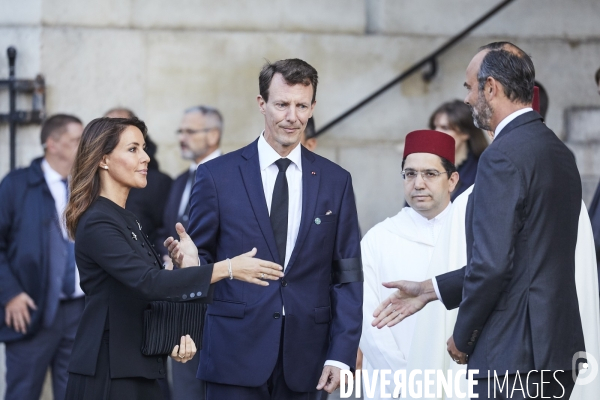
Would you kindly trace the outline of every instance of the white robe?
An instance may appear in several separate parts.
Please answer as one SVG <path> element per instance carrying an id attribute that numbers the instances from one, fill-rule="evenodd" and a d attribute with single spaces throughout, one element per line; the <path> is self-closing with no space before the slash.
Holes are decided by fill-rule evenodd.
<path id="1" fill-rule="evenodd" d="M 374 308 L 370 309 L 375 300 L 367 297 L 373 295 L 374 291 L 369 287 L 381 286 L 381 282 L 394 280 L 424 280 L 443 273 L 463 267 L 466 263 L 465 213 L 471 187 L 454 201 L 451 211 L 436 243 L 424 279 L 414 279 L 402 273 L 406 270 L 410 270 L 411 259 L 420 257 L 413 253 L 401 254 L 400 250 L 389 247 L 384 237 L 401 234 L 410 239 L 410 224 L 403 228 L 398 226 L 397 233 L 380 231 L 378 236 L 371 238 L 363 251 L 363 263 L 365 267 L 365 297 L 363 335 L 367 337 L 361 340 L 361 349 L 365 355 L 367 368 L 395 368 L 390 366 L 396 359 L 388 355 L 389 364 L 380 363 L 382 358 L 376 353 L 385 353 L 387 347 L 390 353 L 398 355 L 398 347 L 394 347 L 389 338 L 394 336 L 394 328 L 413 318 L 409 351 L 402 352 L 403 362 L 394 364 L 409 371 L 417 369 L 453 370 L 454 374 L 466 366 L 459 366 L 451 360 L 446 350 L 446 341 L 453 333 L 458 309 L 447 311 L 441 302 L 432 302 L 419 312 L 392 328 L 383 328 L 388 331 L 387 339 L 380 344 L 376 333 L 369 329 Z M 582 201 L 575 258 L 576 264 L 576 284 L 585 342 L 587 352 L 600 361 L 600 300 L 598 296 L 598 280 L 595 250 L 591 225 L 586 208 Z M 585 385 L 576 384 L 571 400 L 583 400 L 596 398 L 600 392 L 600 376 Z M 399 269 L 396 279 L 386 278 L 377 282 L 371 281 L 379 278 L 372 269 L 387 271 Z M 466 380 L 461 381 L 461 392 L 466 390 Z M 407 338 L 400 336 L 393 340 L 402 343 Z M 384 292 L 379 295 L 381 302 L 387 297 Z M 374 266 L 373 261 L 379 262 Z M 365 249 L 367 262 L 365 263 Z"/>
<path id="2" fill-rule="evenodd" d="M 449 247 L 456 249 L 447 238 L 449 234 L 450 224 L 455 215 L 451 204 L 441 224 L 440 232 L 436 242 L 430 231 L 417 224 L 409 214 L 412 210 L 405 208 L 395 216 L 387 219 L 370 230 L 361 241 L 361 249 L 364 274 L 363 328 L 360 345 L 363 355 L 363 378 L 367 373 L 372 381 L 374 370 L 389 369 L 393 372 L 397 370 L 408 370 L 407 374 L 414 369 L 435 369 L 441 360 L 445 366 L 442 370 L 453 369 L 457 370 L 466 368 L 453 363 L 445 350 L 446 339 L 438 338 L 452 335 L 452 331 L 444 328 L 444 319 L 455 320 L 456 311 L 447 312 L 440 302 L 431 303 L 421 312 L 407 318 L 401 323 L 391 328 L 378 329 L 371 326 L 372 316 L 374 309 L 396 290 L 383 287 L 381 283 L 402 280 L 422 281 L 447 271 L 447 261 L 449 257 Z M 381 399 L 381 390 L 378 379 L 373 395 L 368 395 L 366 381 L 363 385 L 362 392 L 365 399 Z M 422 356 L 414 357 L 415 348 L 423 351 Z M 387 393 L 392 393 L 394 386 L 393 382 L 387 386 Z M 466 388 L 466 381 L 460 384 L 463 392 Z M 418 326 L 421 331 L 418 335 L 413 334 Z M 431 261 L 445 258 L 445 263 Z"/>

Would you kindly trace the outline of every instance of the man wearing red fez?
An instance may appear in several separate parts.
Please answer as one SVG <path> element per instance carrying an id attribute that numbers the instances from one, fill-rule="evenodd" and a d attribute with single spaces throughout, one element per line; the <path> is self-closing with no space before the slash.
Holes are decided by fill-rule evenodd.
<path id="1" fill-rule="evenodd" d="M 447 351 L 456 362 L 467 367 L 477 381 L 474 392 L 481 399 L 495 398 L 510 399 L 538 398 L 585 399 L 597 396 L 598 391 L 588 390 L 600 382 L 598 375 L 598 288 L 590 221 L 581 200 L 581 180 L 572 153 L 543 122 L 542 117 L 531 108 L 535 75 L 533 63 L 527 54 L 510 42 L 498 42 L 481 47 L 467 68 L 465 87 L 468 92 L 464 102 L 471 107 L 475 124 L 482 129 L 494 132 L 494 139 L 480 158 L 475 184 L 468 199 L 464 198 L 464 236 L 467 256 L 462 268 L 427 279 L 394 282 L 386 286 L 399 288 L 376 309 L 373 325 L 391 327 L 420 310 L 428 303 L 439 299 L 448 310 L 458 310 L 452 334 L 447 342 Z M 580 371 L 586 365 L 594 371 Z M 452 206 L 458 210 L 459 197 Z"/>
<path id="2" fill-rule="evenodd" d="M 455 149 L 454 138 L 444 133 L 431 130 L 419 130 L 406 135 L 402 167 L 405 199 L 411 207 L 405 207 L 396 215 L 385 220 L 369 230 L 361 242 L 364 277 L 363 327 L 360 345 L 363 355 L 363 369 L 367 375 L 375 370 L 389 370 L 393 371 L 415 369 L 415 362 L 437 361 L 440 357 L 448 366 L 451 360 L 444 347 L 444 333 L 438 338 L 439 327 L 444 325 L 446 314 L 444 307 L 438 303 L 433 321 L 430 314 L 417 315 L 390 329 L 381 329 L 371 326 L 372 314 L 382 301 L 392 294 L 394 289 L 384 287 L 381 283 L 405 279 L 420 281 L 433 277 L 441 263 L 431 264 L 432 258 L 437 251 L 438 239 L 446 229 L 452 206 L 450 199 L 459 177 L 454 165 Z M 382 388 L 380 378 L 374 387 L 372 384 L 368 392 L 365 385 L 365 398 L 373 399 L 384 398 L 382 393 L 393 394 L 394 384 Z M 426 349 L 436 345 L 440 344 L 436 357 L 413 357 L 413 349 Z M 437 327 L 417 336 L 413 332 L 424 322 Z M 423 369 L 434 369 L 434 364 L 425 364 Z"/>

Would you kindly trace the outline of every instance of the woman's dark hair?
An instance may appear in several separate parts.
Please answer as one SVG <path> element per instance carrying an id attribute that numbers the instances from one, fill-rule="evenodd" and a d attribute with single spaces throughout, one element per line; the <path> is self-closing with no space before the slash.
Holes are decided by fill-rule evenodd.
<path id="1" fill-rule="evenodd" d="M 458 133 L 468 134 L 469 138 L 467 143 L 474 156 L 478 158 L 488 146 L 488 142 L 483 132 L 474 125 L 472 113 L 470 107 L 459 100 L 454 100 L 441 104 L 431 115 L 429 121 L 429 129 L 435 129 L 435 120 L 438 115 L 445 114 L 447 115 L 449 127 Z"/>
<path id="2" fill-rule="evenodd" d="M 82 215 L 99 196 L 100 190 L 99 164 L 104 156 L 111 153 L 116 147 L 123 131 L 130 126 L 138 128 L 146 139 L 147 131 L 145 123 L 137 118 L 128 119 L 120 118 L 109 118 L 105 117 L 92 120 L 85 128 L 83 132 L 71 174 L 70 193 L 69 200 L 65 212 L 66 226 L 70 237 L 74 239 L 77 226 Z"/>
<path id="3" fill-rule="evenodd" d="M 274 75 L 279 72 L 283 77 L 287 84 L 292 85 L 301 84 L 305 86 L 312 85 L 313 93 L 312 103 L 316 101 L 316 96 L 318 80 L 318 74 L 315 68 L 304 61 L 299 59 L 288 59 L 286 60 L 280 60 L 273 63 L 267 62 L 263 67 L 259 75 L 259 92 L 264 101 L 268 102 L 270 84 Z"/>

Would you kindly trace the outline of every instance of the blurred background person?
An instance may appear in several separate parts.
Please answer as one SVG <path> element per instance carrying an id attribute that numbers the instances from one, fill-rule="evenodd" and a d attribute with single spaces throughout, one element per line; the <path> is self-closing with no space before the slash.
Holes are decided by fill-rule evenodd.
<path id="1" fill-rule="evenodd" d="M 600 283 L 600 183 L 599 183 L 589 207 L 589 214 L 592 225 L 593 232 L 595 245 L 597 264 L 599 275 L 599 285 Z M 598 88 L 598 92 L 600 95 L 600 67 L 595 74 L 595 81 Z"/>
<path id="2" fill-rule="evenodd" d="M 163 237 L 159 237 L 159 232 L 163 231 L 163 216 L 166 204 L 173 181 L 170 176 L 164 173 L 159 170 L 159 165 L 156 159 L 157 145 L 147 135 L 145 151 L 151 159 L 148 164 L 147 185 L 143 188 L 132 188 L 127 200 L 126 209 L 132 212 L 138 217 L 145 232 L 149 237 L 152 244 L 158 249 L 164 248 L 163 243 L 167 236 Z M 119 107 L 107 111 L 104 116 L 111 118 L 138 118 L 130 109 Z"/>
<path id="3" fill-rule="evenodd" d="M 317 147 L 317 141 L 314 117 L 311 117 L 307 122 L 306 128 L 302 134 L 301 139 L 301 144 L 306 148 L 311 151 L 315 151 Z"/>
<path id="4" fill-rule="evenodd" d="M 68 200 L 68 181 L 83 129 L 82 121 L 73 115 L 55 114 L 44 121 L 41 131 L 41 143 L 44 149 L 44 156 L 34 160 L 29 167 L 13 171 L 6 176 L 0 185 L 0 320 L 0 340 L 6 344 L 6 400 L 39 400 L 47 369 L 51 367 L 53 396 L 57 400 L 64 399 L 68 376 L 67 368 L 77 328 L 84 306 L 84 300 L 75 263 L 74 244 L 69 238 L 64 224 L 63 213 Z"/>
<path id="5" fill-rule="evenodd" d="M 473 117 L 470 108 L 462 101 L 458 100 L 454 100 L 441 104 L 432 114 L 429 121 L 429 128 L 435 130 L 449 134 L 455 141 L 455 162 L 459 175 L 459 181 L 451 196 L 452 201 L 474 183 L 476 175 L 479 157 L 488 146 L 488 142 L 482 130 L 476 127 L 473 122 Z"/>
<path id="6" fill-rule="evenodd" d="M 545 88 L 538 80 L 534 81 L 534 85 L 538 87 L 539 91 L 539 113 L 544 119 L 545 121 L 547 113 L 549 105 L 549 97 L 547 92 Z"/>
<path id="7" fill-rule="evenodd" d="M 165 205 L 163 217 L 164 225 L 161 237 L 176 237 L 175 224 L 179 221 L 187 229 L 189 214 L 189 199 L 192 187 L 195 181 L 195 175 L 198 165 L 214 159 L 222 154 L 219 148 L 221 141 L 223 126 L 223 119 L 221 113 L 214 107 L 200 105 L 186 109 L 177 132 L 182 158 L 191 161 L 190 167 L 176 178 L 168 194 L 168 199 Z M 205 400 L 205 386 L 204 382 L 196 378 L 199 362 L 199 355 L 187 364 L 171 363 L 172 369 L 172 379 L 171 392 L 173 400 Z M 170 263 L 170 259 L 166 253 L 164 246 L 160 246 L 165 263 Z"/>

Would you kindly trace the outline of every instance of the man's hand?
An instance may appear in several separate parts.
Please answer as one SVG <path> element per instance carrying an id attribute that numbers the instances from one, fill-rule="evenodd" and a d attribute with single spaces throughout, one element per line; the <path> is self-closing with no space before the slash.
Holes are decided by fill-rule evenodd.
<path id="1" fill-rule="evenodd" d="M 325 365 L 320 379 L 316 388 L 318 390 L 324 390 L 330 394 L 334 392 L 340 385 L 340 368 L 333 366 L 329 365 Z"/>
<path id="2" fill-rule="evenodd" d="M 27 327 L 30 323 L 30 315 L 29 308 L 36 311 L 37 307 L 33 301 L 24 291 L 10 300 L 5 307 L 5 324 L 21 334 L 27 334 Z"/>
<path id="3" fill-rule="evenodd" d="M 165 240 L 164 245 L 168 250 L 170 256 L 173 263 L 181 268 L 185 268 L 191 266 L 198 266 L 198 251 L 196 246 L 181 223 L 177 223 L 175 227 L 179 236 L 179 240 L 170 237 Z"/>
<path id="4" fill-rule="evenodd" d="M 421 282 L 405 281 L 399 281 L 387 283 L 383 283 L 383 287 L 399 289 L 391 295 L 379 305 L 372 315 L 376 318 L 372 322 L 372 326 L 376 326 L 380 329 L 386 326 L 391 327 L 397 324 L 407 317 L 414 314 L 422 309 L 429 301 L 438 300 L 431 280 Z"/>
<path id="5" fill-rule="evenodd" d="M 452 335 L 448 340 L 447 343 L 447 350 L 451 358 L 458 364 L 466 364 L 468 360 L 468 355 L 458 350 L 456 346 Z"/>

